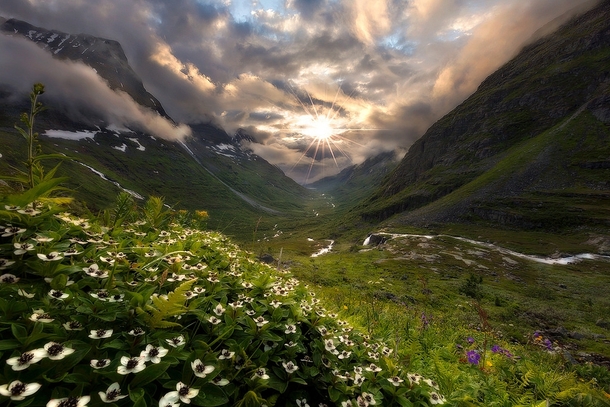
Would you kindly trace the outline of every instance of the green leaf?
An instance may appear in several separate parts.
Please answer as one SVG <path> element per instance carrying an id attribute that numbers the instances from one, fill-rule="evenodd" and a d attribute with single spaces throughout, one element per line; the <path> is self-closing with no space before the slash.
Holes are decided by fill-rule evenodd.
<path id="1" fill-rule="evenodd" d="M 144 370 L 136 374 L 130 385 L 132 387 L 140 387 L 153 381 L 160 377 L 167 370 L 170 365 L 168 362 L 160 362 L 160 363 L 147 366 Z"/>
<path id="2" fill-rule="evenodd" d="M 27 332 L 26 328 L 20 325 L 16 324 L 11 324 L 11 329 L 14 337 L 22 343 L 26 340 L 28 335 Z"/>
<path id="3" fill-rule="evenodd" d="M 271 376 L 268 382 L 267 383 L 268 387 L 276 390 L 282 394 L 287 390 L 289 384 L 287 381 L 281 380 L 274 376 Z"/>
<path id="4" fill-rule="evenodd" d="M 290 379 L 290 383 L 291 382 L 297 383 L 302 385 L 307 386 L 308 384 L 305 380 L 299 377 L 293 377 Z"/>
<path id="5" fill-rule="evenodd" d="M 0 351 L 5 350 L 9 350 L 17 348 L 21 345 L 19 341 L 13 339 L 9 339 L 7 340 L 0 340 Z"/>
<path id="6" fill-rule="evenodd" d="M 136 407 L 146 407 L 146 402 L 144 396 L 145 396 L 145 392 L 143 388 L 137 388 L 132 390 L 130 385 L 129 392 L 129 397 L 133 402 L 132 406 Z"/>
<path id="7" fill-rule="evenodd" d="M 65 177 L 61 177 L 42 182 L 32 188 L 21 194 L 7 196 L 6 201 L 9 204 L 23 207 L 34 201 L 42 196 L 49 193 L 54 189 L 61 183 L 66 181 L 69 178 Z"/>
<path id="8" fill-rule="evenodd" d="M 129 347 L 129 345 L 125 340 L 115 339 L 108 342 L 106 342 L 99 348 L 104 349 L 108 348 L 112 349 L 123 350 L 127 350 Z"/>
<path id="9" fill-rule="evenodd" d="M 342 395 L 342 392 L 337 389 L 333 387 L 329 387 L 328 389 L 329 393 L 330 400 L 336 403 Z"/>
<path id="10" fill-rule="evenodd" d="M 199 393 L 197 397 L 193 399 L 194 405 L 196 400 L 197 405 L 207 407 L 212 407 L 228 405 L 229 404 L 229 400 L 222 388 L 209 383 L 202 386 Z"/>

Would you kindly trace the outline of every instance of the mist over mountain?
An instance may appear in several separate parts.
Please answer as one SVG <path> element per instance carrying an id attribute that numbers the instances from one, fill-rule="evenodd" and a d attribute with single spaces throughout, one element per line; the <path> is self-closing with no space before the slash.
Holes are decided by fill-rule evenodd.
<path id="1" fill-rule="evenodd" d="M 36 128 L 41 134 L 40 140 L 45 152 L 58 152 L 68 157 L 60 169 L 70 174 L 70 187 L 74 188 L 77 197 L 96 210 L 111 205 L 118 191 L 127 191 L 139 199 L 152 195 L 162 196 L 182 208 L 208 210 L 219 224 L 230 223 L 239 228 L 257 214 L 284 215 L 301 209 L 303 200 L 309 193 L 277 168 L 241 145 L 256 142 L 247 132 L 241 131 L 234 137 L 211 123 L 200 123 L 189 126 L 177 124 L 169 117 L 157 98 L 145 89 L 141 79 L 132 68 L 118 42 L 83 34 L 74 35 L 33 26 L 23 21 L 9 19 L 0 22 L 0 47 L 16 58 L 46 61 L 49 70 L 41 70 L 39 66 L 24 74 L 20 81 L 0 85 L 0 129 L 3 133 L 3 165 L 19 166 L 21 145 L 13 126 L 23 112 L 30 110 L 26 91 L 35 82 L 42 81 L 47 87 L 40 100 L 47 108 L 36 120 Z M 24 64 L 11 64 L 5 61 L 3 65 L 17 69 Z M 241 219 L 229 218 L 230 213 L 241 213 Z M 46 72 L 47 76 L 39 77 L 38 72 Z"/>

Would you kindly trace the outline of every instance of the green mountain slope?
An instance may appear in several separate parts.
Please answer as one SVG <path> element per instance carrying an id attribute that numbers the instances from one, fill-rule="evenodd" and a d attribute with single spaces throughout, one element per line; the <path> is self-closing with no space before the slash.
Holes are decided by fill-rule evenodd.
<path id="1" fill-rule="evenodd" d="M 307 186 L 328 196 L 336 205 L 339 209 L 353 207 L 354 203 L 359 201 L 370 195 L 379 185 L 382 180 L 395 168 L 398 163 L 395 152 L 386 152 L 370 158 L 360 164 L 351 166 L 344 169 L 337 175 L 326 177 Z"/>
<path id="2" fill-rule="evenodd" d="M 393 223 L 424 225 L 452 222 L 482 222 L 526 228 L 560 229 L 584 226 L 606 230 L 610 225 L 610 48 L 610 1 L 604 1 L 594 9 L 570 21 L 551 34 L 526 47 L 512 60 L 486 79 L 472 96 L 436 123 L 412 147 L 399 165 L 376 192 L 358 209 L 362 218 L 369 220 L 383 220 L 394 216 Z"/>

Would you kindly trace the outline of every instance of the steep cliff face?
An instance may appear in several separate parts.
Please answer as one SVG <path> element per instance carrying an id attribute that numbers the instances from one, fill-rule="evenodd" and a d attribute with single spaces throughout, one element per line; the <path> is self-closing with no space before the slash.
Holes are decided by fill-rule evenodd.
<path id="1" fill-rule="evenodd" d="M 34 26 L 26 22 L 14 19 L 9 19 L 4 21 L 0 20 L 0 31 L 7 35 L 22 36 L 34 42 L 51 53 L 57 58 L 83 62 L 96 70 L 98 74 L 108 82 L 110 88 L 114 90 L 121 90 L 127 93 L 139 104 L 154 110 L 163 116 L 167 116 L 161 104 L 153 95 L 146 91 L 140 78 L 133 70 L 129 63 L 119 42 L 84 34 L 75 35 Z"/>
<path id="2" fill-rule="evenodd" d="M 555 32 L 527 46 L 513 59 L 487 78 L 472 96 L 432 126 L 410 149 L 397 168 L 362 208 L 363 218 L 384 219 L 399 213 L 423 207 L 451 194 L 452 198 L 433 208 L 418 211 L 417 216 L 432 220 L 450 221 L 477 213 L 483 214 L 488 203 L 514 198 L 525 193 L 538 193 L 559 188 L 585 187 L 600 190 L 607 184 L 600 172 L 587 174 L 571 170 L 605 166 L 608 141 L 610 86 L 610 1 L 604 1 L 592 10 L 566 23 Z M 542 135 L 546 135 L 537 141 L 546 145 L 521 151 L 519 157 L 512 156 L 519 147 L 535 142 Z M 490 218 L 502 218 L 497 209 L 489 210 Z M 498 175 L 498 165 L 505 169 L 505 173 Z M 519 218 L 513 214 L 505 219 Z"/>

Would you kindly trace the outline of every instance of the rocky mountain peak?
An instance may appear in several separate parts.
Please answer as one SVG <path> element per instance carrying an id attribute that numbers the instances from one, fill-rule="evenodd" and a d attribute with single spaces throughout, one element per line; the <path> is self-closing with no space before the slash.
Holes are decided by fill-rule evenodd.
<path id="1" fill-rule="evenodd" d="M 160 102 L 151 94 L 147 92 L 140 78 L 131 67 L 120 43 L 114 40 L 101 38 L 86 34 L 71 34 L 55 30 L 38 27 L 23 21 L 11 18 L 0 20 L 0 32 L 13 36 L 21 36 L 34 42 L 44 49 L 52 53 L 56 58 L 82 62 L 91 67 L 103 78 L 107 81 L 110 89 L 123 91 L 128 94 L 139 104 L 154 110 L 163 116 L 168 117 Z"/>

